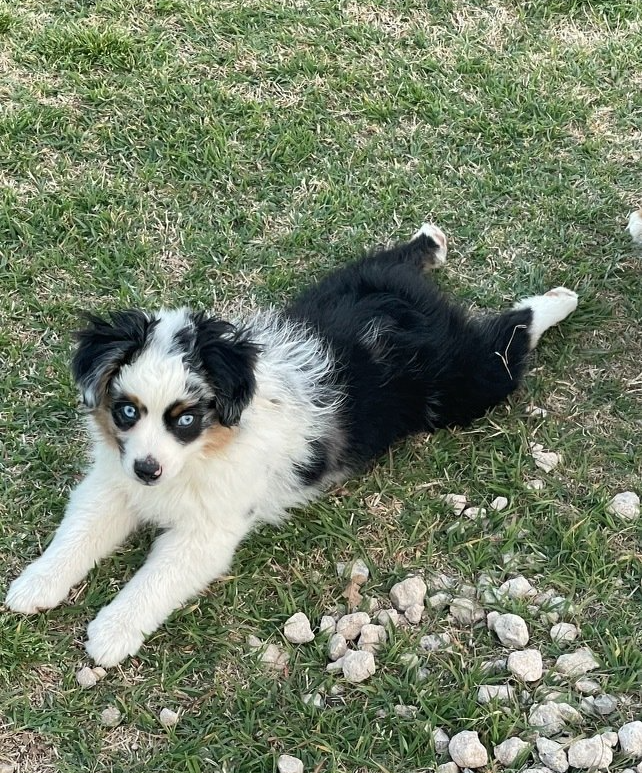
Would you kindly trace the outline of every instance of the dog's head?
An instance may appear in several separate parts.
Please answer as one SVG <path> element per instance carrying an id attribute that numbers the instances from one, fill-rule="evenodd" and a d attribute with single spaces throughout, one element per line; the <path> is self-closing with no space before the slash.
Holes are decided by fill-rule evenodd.
<path id="1" fill-rule="evenodd" d="M 214 453 L 228 442 L 255 390 L 254 370 L 259 348 L 248 339 L 247 333 L 226 322 L 184 309 L 172 311 L 163 310 L 154 315 L 135 310 L 114 312 L 107 319 L 88 314 L 88 326 L 77 334 L 78 347 L 72 362 L 72 372 L 96 427 L 106 442 L 119 449 L 123 467 L 130 476 L 149 486 L 176 477 L 193 454 Z"/>

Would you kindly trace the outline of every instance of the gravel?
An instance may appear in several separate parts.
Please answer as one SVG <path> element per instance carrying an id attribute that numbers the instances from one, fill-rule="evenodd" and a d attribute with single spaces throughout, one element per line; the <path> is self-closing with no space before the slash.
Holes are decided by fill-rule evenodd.
<path id="1" fill-rule="evenodd" d="M 505 582 L 498 588 L 497 592 L 498 598 L 506 597 L 513 599 L 521 599 L 535 596 L 537 592 L 528 580 L 524 576 L 520 575 Z"/>
<path id="2" fill-rule="evenodd" d="M 535 462 L 536 466 L 548 473 L 555 469 L 561 461 L 561 456 L 555 452 L 545 451 L 541 444 L 531 443 L 531 454 Z"/>
<path id="3" fill-rule="evenodd" d="M 633 521 L 638 519 L 640 515 L 640 498 L 635 492 L 627 491 L 615 495 L 607 505 L 607 512 L 620 517 L 625 520 L 629 521 Z"/>
<path id="4" fill-rule="evenodd" d="M 483 705 L 495 700 L 501 703 L 509 703 L 515 701 L 516 697 L 515 691 L 513 687 L 509 685 L 479 685 L 477 696 L 477 701 Z"/>
<path id="5" fill-rule="evenodd" d="M 77 684 L 86 689 L 94 687 L 98 681 L 98 677 L 90 667 L 84 667 L 76 673 Z"/>
<path id="6" fill-rule="evenodd" d="M 304 769 L 303 762 L 299 759 L 293 756 L 285 754 L 279 756 L 277 763 L 277 768 L 280 773 L 303 773 Z"/>
<path id="7" fill-rule="evenodd" d="M 177 725 L 179 720 L 179 714 L 168 708 L 164 708 L 160 710 L 159 718 L 160 724 L 166 727 L 173 727 Z"/>
<path id="8" fill-rule="evenodd" d="M 628 756 L 638 759 L 642 758 L 642 721 L 637 720 L 625 724 L 618 730 L 618 737 L 622 752 Z"/>
<path id="9" fill-rule="evenodd" d="M 572 742 L 569 746 L 568 751 L 568 759 L 571 766 L 580 769 L 587 769 L 591 768 L 604 769 L 609 767 L 613 759 L 613 753 L 611 747 L 598 735 L 591 738 L 583 739 Z"/>
<path id="10" fill-rule="evenodd" d="M 493 629 L 503 645 L 512 648 L 521 648 L 525 647 L 529 640 L 529 633 L 525 621 L 520 616 L 510 613 L 500 615 L 495 619 Z"/>
<path id="11" fill-rule="evenodd" d="M 399 613 L 394 609 L 383 609 L 378 612 L 377 617 L 379 624 L 386 626 L 391 626 L 396 628 L 399 623 Z"/>
<path id="12" fill-rule="evenodd" d="M 417 576 L 412 576 L 394 585 L 390 591 L 390 599 L 394 607 L 400 612 L 404 612 L 410 607 L 416 604 L 423 605 L 427 590 L 426 584 L 422 578 Z"/>
<path id="13" fill-rule="evenodd" d="M 599 668 L 600 665 L 589 648 L 585 647 L 579 649 L 572 653 L 562 655 L 558 657 L 554 668 L 561 674 L 568 676 L 575 677 L 583 675 L 592 670 Z"/>
<path id="14" fill-rule="evenodd" d="M 362 559 L 356 559 L 351 566 L 350 574 L 350 578 L 356 585 L 360 586 L 366 583 L 369 577 L 369 568 Z"/>
<path id="15" fill-rule="evenodd" d="M 511 767 L 520 757 L 525 756 L 527 751 L 531 748 L 530 744 L 517 737 L 513 737 L 506 740 L 494 747 L 494 756 L 497 761 L 504 766 Z"/>
<path id="16" fill-rule="evenodd" d="M 413 604 L 406 609 L 404 615 L 406 619 L 410 624 L 415 625 L 419 624 L 421 621 L 423 613 L 425 608 L 423 604 Z"/>
<path id="17" fill-rule="evenodd" d="M 531 707 L 528 721 L 530 726 L 536 728 L 543 736 L 548 737 L 558 734 L 565 728 L 567 723 L 580 724 L 582 720 L 581 716 L 575 708 L 564 702 L 546 702 L 535 704 Z"/>
<path id="18" fill-rule="evenodd" d="M 427 603 L 432 611 L 439 612 L 446 608 L 450 603 L 452 597 L 450 593 L 444 591 L 440 591 L 428 597 Z"/>
<path id="19" fill-rule="evenodd" d="M 328 615 L 324 615 L 321 619 L 319 626 L 319 634 L 334 634 L 336 630 L 336 620 L 332 616 Z"/>
<path id="20" fill-rule="evenodd" d="M 450 603 L 450 612 L 454 619 L 459 623 L 466 626 L 473 625 L 478 622 L 485 620 L 486 616 L 484 609 L 471 599 L 463 597 L 457 597 Z"/>
<path id="21" fill-rule="evenodd" d="M 114 727 L 118 725 L 121 720 L 122 715 L 119 709 L 113 706 L 109 706 L 101 712 L 100 719 L 101 724 L 107 727 Z"/>
<path id="22" fill-rule="evenodd" d="M 345 679 L 352 683 L 359 683 L 365 680 L 371 676 L 376 672 L 376 666 L 373 654 L 369 652 L 348 650 L 342 660 L 342 670 Z"/>
<path id="23" fill-rule="evenodd" d="M 574 642 L 579 635 L 580 631 L 575 625 L 564 622 L 555 624 L 551 627 L 550 632 L 551 640 L 561 646 Z"/>
<path id="24" fill-rule="evenodd" d="M 357 639 L 364 625 L 370 624 L 371 620 L 370 616 L 364 612 L 356 612 L 354 613 L 345 615 L 337 621 L 336 632 L 344 636 L 346 640 L 351 641 Z"/>
<path id="25" fill-rule="evenodd" d="M 425 652 L 432 652 L 447 649 L 451 644 L 451 636 L 447 633 L 440 633 L 438 634 L 432 634 L 421 637 L 419 644 L 421 650 Z"/>
<path id="26" fill-rule="evenodd" d="M 313 641 L 315 637 L 312 631 L 309 619 L 303 612 L 298 612 L 293 615 L 285 622 L 283 631 L 285 637 L 290 643 L 299 644 L 307 643 Z"/>
<path id="27" fill-rule="evenodd" d="M 488 754 L 485 748 L 480 741 L 477 732 L 471 731 L 462 731 L 451 738 L 448 749 L 452 760 L 460 767 L 478 768 L 487 764 L 488 760 Z"/>
<path id="28" fill-rule="evenodd" d="M 376 652 L 387 640 L 387 635 L 385 627 L 381 625 L 365 624 L 361 630 L 358 645 L 358 649 L 372 652 Z"/>
<path id="29" fill-rule="evenodd" d="M 507 660 L 507 665 L 508 669 L 515 677 L 524 682 L 531 682 L 538 681 L 543 676 L 543 665 L 542 656 L 538 649 L 528 649 L 521 651 L 511 652 Z"/>
<path id="30" fill-rule="evenodd" d="M 547 738 L 541 737 L 536 740 L 536 745 L 540 761 L 548 768 L 556 773 L 566 773 L 569 767 L 567 755 L 563 745 Z"/>
<path id="31" fill-rule="evenodd" d="M 508 499 L 503 496 L 497 496 L 490 504 L 490 508 L 498 512 L 500 512 L 505 509 L 508 505 Z"/>
<path id="32" fill-rule="evenodd" d="M 336 661 L 344 656 L 347 650 L 347 640 L 341 633 L 335 633 L 330 638 L 328 642 L 328 656 L 331 661 Z"/>

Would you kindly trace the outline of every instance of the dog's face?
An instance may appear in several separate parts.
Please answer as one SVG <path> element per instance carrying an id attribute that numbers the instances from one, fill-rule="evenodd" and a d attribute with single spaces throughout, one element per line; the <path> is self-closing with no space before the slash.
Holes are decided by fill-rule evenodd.
<path id="1" fill-rule="evenodd" d="M 119 450 L 123 468 L 128 475 L 145 485 L 157 485 L 177 476 L 192 456 L 216 453 L 229 442 L 244 409 L 252 398 L 255 388 L 254 369 L 258 348 L 229 323 L 181 309 L 150 315 L 137 311 L 115 312 L 107 319 L 89 315 L 89 326 L 77 334 L 78 346 L 72 364 L 72 371 L 94 423 L 103 440 Z"/>

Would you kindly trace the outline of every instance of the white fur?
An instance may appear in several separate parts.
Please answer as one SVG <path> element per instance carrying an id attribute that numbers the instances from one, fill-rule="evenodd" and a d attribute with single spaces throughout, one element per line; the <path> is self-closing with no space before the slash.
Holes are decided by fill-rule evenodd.
<path id="1" fill-rule="evenodd" d="M 441 266 L 445 264 L 447 256 L 447 238 L 441 229 L 437 226 L 431 223 L 426 222 L 412 235 L 412 240 L 419 238 L 421 235 L 425 235 L 434 239 L 439 246 L 435 254 L 435 263 L 437 266 Z"/>
<path id="2" fill-rule="evenodd" d="M 557 287 L 544 294 L 523 299 L 514 305 L 514 309 L 529 308 L 534 312 L 532 322 L 529 328 L 530 344 L 531 349 L 535 348 L 542 334 L 551 327 L 557 324 L 568 316 L 577 308 L 578 298 L 576 293 L 563 287 Z"/>
<path id="3" fill-rule="evenodd" d="M 183 395 L 189 375 L 185 366 L 167 352 L 172 330 L 180 329 L 180 315 L 163 312 L 149 349 L 119 374 L 119 385 L 147 401 L 148 413 L 132 441 L 135 451 L 126 450 L 122 463 L 117 450 L 102 442 L 96 444 L 94 461 L 87 475 L 72 494 L 64 518 L 49 548 L 11 584 L 6 603 L 12 610 L 29 614 L 56 606 L 99 560 L 113 551 L 140 523 L 149 522 L 168 529 L 157 539 L 146 563 L 108 606 L 102 610 L 88 628 L 87 652 L 99 665 L 112 666 L 138 650 L 144 640 L 179 606 L 227 570 L 237 545 L 259 521 L 279 521 L 286 508 L 308 502 L 321 488 L 303 488 L 293 469 L 293 459 L 304 464 L 311 452 L 311 442 L 332 428 L 342 396 L 330 382 L 331 360 L 317 339 L 287 324 L 274 312 L 261 313 L 251 320 L 252 339 L 264 347 L 256 368 L 257 388 L 255 397 L 243 413 L 233 440 L 215 455 L 206 456 L 198 440 L 183 447 L 167 438 L 161 422 L 163 409 Z M 143 486 L 130 471 L 133 457 L 151 452 L 162 463 L 163 475 L 157 486 Z M 321 389 L 330 391 L 330 407 L 318 407 L 326 401 L 316 400 Z M 337 433 L 336 452 L 343 441 Z"/>
<path id="4" fill-rule="evenodd" d="M 638 210 L 630 213 L 628 221 L 628 230 L 634 242 L 642 245 L 642 210 Z"/>

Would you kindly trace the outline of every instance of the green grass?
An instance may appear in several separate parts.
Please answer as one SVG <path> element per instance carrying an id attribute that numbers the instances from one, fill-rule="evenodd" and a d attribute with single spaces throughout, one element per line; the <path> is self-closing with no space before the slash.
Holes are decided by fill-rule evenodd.
<path id="1" fill-rule="evenodd" d="M 68 370 L 70 342 L 81 309 L 188 303 L 202 309 L 243 297 L 276 304 L 303 283 L 375 244 L 406 237 L 426 218 L 439 222 L 451 239 L 450 263 L 438 280 L 472 304 L 495 308 L 560 283 L 578 290 L 582 305 L 560 329 L 547 335 L 520 396 L 467 430 L 402 443 L 372 471 L 299 513 L 279 532 L 265 528 L 246 542 L 234 561 L 233 574 L 169 619 L 139 654 L 88 692 L 74 682 L 87 622 L 143 560 L 150 534 L 96 569 L 67 605 L 34 619 L 0 614 L 0 762 L 20 762 L 20 771 L 241 771 L 273 771 L 281 751 L 301 756 L 308 771 L 417 773 L 435 766 L 429 728 L 477 729 L 488 747 L 525 728 L 527 709 L 477 705 L 480 662 L 501 650 L 487 631 L 455 631 L 454 653 L 425 657 L 430 675 L 420 683 L 399 656 L 416 650 L 419 635 L 448 627 L 444 616 L 393 636 L 372 679 L 331 699 L 323 711 L 302 704 L 301 693 L 327 691 L 340 680 L 326 675 L 323 641 L 293 649 L 287 674 L 267 675 L 244 645 L 248 633 L 281 644 L 281 625 L 293 611 L 305 610 L 314 620 L 343 600 L 334 562 L 363 556 L 372 567 L 366 595 L 381 597 L 408 571 L 443 571 L 470 582 L 483 570 L 503 579 L 515 570 L 572 598 L 583 637 L 604 664 L 598 675 L 608 691 L 624 697 L 615 715 L 586 724 L 589 733 L 642 715 L 640 632 L 642 626 L 640 524 L 622 524 L 605 512 L 605 502 L 619 490 L 639 490 L 641 257 L 624 232 L 625 217 L 640 201 L 642 59 L 637 1 L 484 3 L 471 0 L 352 2 L 255 0 L 243 4 L 177 0 L 0 4 L 0 409 L 3 428 L 0 512 L 0 560 L 7 583 L 46 543 L 82 470 L 83 439 Z M 457 529 L 437 495 L 461 491 L 481 505 L 506 494 L 511 506 L 483 529 L 469 521 Z M 548 477 L 537 472 L 527 450 L 532 438 L 563 455 L 563 465 Z M 558 653 L 542 623 L 518 603 L 549 665 Z M 99 712 L 113 703 L 124 713 L 118 729 L 100 727 Z M 182 710 L 181 723 L 169 732 L 157 721 L 161 706 Z M 400 720 L 391 710 L 400 702 L 419 707 L 415 720 Z M 550 410 L 545 420 L 526 416 L 529 402 Z M 544 492 L 528 491 L 525 480 L 546 477 Z"/>

